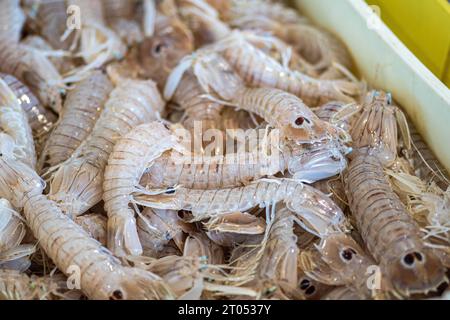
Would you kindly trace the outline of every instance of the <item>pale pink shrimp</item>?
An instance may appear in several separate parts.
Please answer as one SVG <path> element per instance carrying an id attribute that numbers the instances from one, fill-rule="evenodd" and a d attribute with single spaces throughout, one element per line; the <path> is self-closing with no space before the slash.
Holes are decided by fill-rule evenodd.
<path id="1" fill-rule="evenodd" d="M 231 99 L 240 89 L 243 85 L 242 81 L 223 58 L 218 53 L 200 50 L 181 60 L 179 65 L 173 70 L 167 81 L 164 92 L 164 96 L 166 100 L 171 99 L 185 111 L 185 118 L 184 123 L 189 129 L 193 129 L 195 121 L 202 121 L 202 128 L 206 130 L 216 125 L 219 121 L 221 112 L 223 105 L 210 100 L 205 96 L 208 94 L 213 94 L 224 99 Z"/>
<path id="2" fill-rule="evenodd" d="M 266 231 L 262 239 L 252 239 L 236 247 L 232 252 L 230 260 L 233 268 L 230 274 L 227 278 L 227 283 L 241 287 L 243 286 L 251 288 L 257 292 L 256 298 L 276 298 L 285 299 L 294 294 L 298 300 L 305 298 L 296 287 L 298 281 L 297 264 L 298 247 L 296 243 L 297 239 L 293 232 L 294 224 L 294 217 L 285 207 L 269 216 Z"/>
<path id="3" fill-rule="evenodd" d="M 427 246 L 422 239 L 420 228 L 393 190 L 384 171 L 384 166 L 390 166 L 394 161 L 397 154 L 397 127 L 395 121 L 395 108 L 390 103 L 390 96 L 382 92 L 372 92 L 367 97 L 364 111 L 354 127 L 352 133 L 357 149 L 344 177 L 345 186 L 350 208 L 359 228 L 362 237 L 371 253 L 380 265 L 381 271 L 392 284 L 393 290 L 402 295 L 425 292 L 436 289 L 445 279 L 445 270 L 440 259 L 433 249 Z"/>
<path id="4" fill-rule="evenodd" d="M 76 217 L 74 221 L 84 229 L 92 238 L 96 240 L 104 246 L 106 246 L 107 242 L 107 219 L 104 215 L 95 213 L 93 214 L 88 214 Z"/>
<path id="5" fill-rule="evenodd" d="M 48 200 L 46 196 L 42 195 L 44 184 L 34 171 L 14 159 L 1 155 L 0 160 L 0 190 L 11 202 L 16 208 L 24 208 L 24 215 L 28 225 L 41 246 L 59 269 L 63 271 L 67 276 L 78 270 L 80 277 L 80 285 L 83 292 L 91 299 L 145 299 L 168 298 L 172 295 L 160 278 L 149 272 L 125 267 L 106 249 L 98 242 L 90 237 L 85 231 L 68 217 L 63 214 L 55 202 Z"/>
<path id="6" fill-rule="evenodd" d="M 245 212 L 254 207 L 266 207 L 270 204 L 283 201 L 289 209 L 298 216 L 296 220 L 302 227 L 316 235 L 325 235 L 330 232 L 346 230 L 346 220 L 342 212 L 326 195 L 311 187 L 294 180 L 281 179 L 266 180 L 262 179 L 244 187 L 230 188 L 215 190 L 201 190 L 181 188 L 169 190 L 165 193 L 162 189 L 159 194 L 155 194 L 157 190 L 151 190 L 134 193 L 134 201 L 138 204 L 154 208 L 191 211 L 193 216 L 191 221 L 199 221 L 232 212 Z"/>
<path id="7" fill-rule="evenodd" d="M 66 213 L 72 216 L 80 215 L 101 200 L 102 196 L 103 173 L 114 144 L 123 136 L 140 124 L 156 120 L 164 107 L 164 103 L 153 81 L 126 80 L 113 90 L 101 114 L 88 138 L 83 142 L 69 159 L 58 167 L 56 172 L 52 175 L 50 189 L 49 198 L 56 201 Z"/>
<path id="8" fill-rule="evenodd" d="M 31 130 L 28 124 L 28 120 L 25 111 L 20 104 L 18 98 L 4 81 L 0 78 L 0 128 L 1 132 L 0 134 L 5 141 L 3 143 L 7 144 L 9 139 L 13 139 L 14 143 L 10 144 L 11 150 L 15 157 L 24 163 L 34 168 L 36 161 L 36 157 L 34 143 Z"/>
<path id="9" fill-rule="evenodd" d="M 184 239 L 183 232 L 188 230 L 187 224 L 183 222 L 179 216 L 177 211 L 171 210 L 161 210 L 146 208 L 139 215 L 137 218 L 137 228 L 139 239 L 143 248 L 143 255 L 153 257 L 158 257 L 170 240 L 174 240 L 175 243 L 179 250 L 183 250 L 184 246 Z"/>
<path id="10" fill-rule="evenodd" d="M 194 39 L 190 30 L 180 19 L 175 12 L 172 12 L 171 7 L 165 8 L 167 1 L 162 1 L 157 4 L 157 10 L 153 36 L 145 38 L 138 48 L 138 60 L 141 66 L 141 75 L 146 78 L 151 78 L 158 82 L 158 86 L 162 91 L 166 83 L 167 78 L 182 58 L 194 50 Z"/>
<path id="11" fill-rule="evenodd" d="M 51 108 L 57 113 L 61 111 L 62 100 L 61 95 L 62 89 L 59 85 L 61 84 L 61 77 L 55 67 L 43 53 L 30 47 L 19 44 L 12 45 L 3 41 L 0 45 L 0 72 L 12 75 L 27 85 L 40 100 L 43 105 Z"/>
<path id="12" fill-rule="evenodd" d="M 262 118 L 272 126 L 282 130 L 282 135 L 298 143 L 312 143 L 332 138 L 345 133 L 333 126 L 321 120 L 296 96 L 278 89 L 265 88 L 240 89 L 230 103 L 230 104 L 249 112 L 255 113 Z"/>
<path id="13" fill-rule="evenodd" d="M 219 18 L 218 12 L 205 1 L 203 0 L 177 0 L 178 10 L 182 18 L 193 33 L 197 48 L 207 44 L 213 43 L 227 36 L 232 30 L 223 22 Z"/>
<path id="14" fill-rule="evenodd" d="M 25 21 L 25 15 L 20 6 L 20 0 L 10 0 L 6 1 L 1 1 L 0 4 L 0 37 L 1 41 L 4 41 L 10 43 L 18 43 L 21 37 L 22 31 Z"/>
<path id="15" fill-rule="evenodd" d="M 290 173 L 294 179 L 310 183 L 337 175 L 346 168 L 346 161 L 345 156 L 350 150 L 346 147 L 332 141 L 331 142 L 299 145 L 293 143 L 284 145 L 281 149 L 266 151 L 235 153 L 216 156 L 192 156 L 184 157 L 182 153 L 175 151 L 166 152 L 149 167 L 141 178 L 140 184 L 148 188 L 169 188 L 180 185 L 187 188 L 200 189 L 213 189 L 242 186 L 265 176 L 271 176 L 280 173 Z"/>
<path id="16" fill-rule="evenodd" d="M 302 99 L 308 106 L 313 107 L 331 101 L 335 100 L 347 102 L 353 102 L 355 98 L 361 93 L 362 87 L 360 83 L 343 80 L 318 80 L 310 77 L 297 71 L 293 71 L 284 66 L 264 52 L 255 46 L 248 40 L 249 35 L 235 30 L 229 36 L 215 44 L 211 45 L 212 48 L 222 53 L 227 60 L 248 85 L 254 87 L 268 87 L 277 88 L 294 94 Z"/>
<path id="17" fill-rule="evenodd" d="M 130 208 L 133 192 L 138 189 L 138 184 L 141 177 L 147 166 L 151 166 L 152 162 L 160 156 L 165 151 L 175 147 L 178 142 L 172 132 L 159 122 L 150 122 L 152 123 L 143 124 L 135 128 L 119 140 L 114 147 L 109 158 L 104 174 L 103 191 L 103 199 L 105 203 L 105 208 L 108 214 L 108 248 L 113 251 L 116 256 L 133 255 L 138 255 L 142 254 L 142 247 L 137 233 L 135 216 L 136 208 Z"/>
<path id="18" fill-rule="evenodd" d="M 192 257 L 197 258 L 201 257 L 210 265 L 220 265 L 224 263 L 224 253 L 222 248 L 218 245 L 211 241 L 204 233 L 197 232 L 193 232 L 186 238 L 183 252 L 183 256 L 188 257 Z"/>
<path id="19" fill-rule="evenodd" d="M 10 88 L 17 98 L 24 111 L 26 112 L 30 126 L 34 136 L 44 135 L 50 131 L 56 121 L 56 116 L 52 112 L 41 105 L 36 97 L 27 86 L 13 76 L 8 74 L 0 73 L 0 77 Z"/>
<path id="20" fill-rule="evenodd" d="M 264 219 L 256 217 L 246 212 L 236 212 L 218 216 L 205 223 L 205 226 L 207 230 L 207 235 L 214 243 L 227 247 L 231 247 L 237 244 L 245 242 L 250 238 L 264 233 L 266 225 Z"/>
<path id="21" fill-rule="evenodd" d="M 41 171 L 46 168 L 55 166 L 67 160 L 84 140 L 88 137 L 101 113 L 110 93 L 113 90 L 112 85 L 107 76 L 100 71 L 96 71 L 90 76 L 76 85 L 67 95 L 60 118 L 57 125 L 48 138 L 39 159 L 38 170 Z"/>

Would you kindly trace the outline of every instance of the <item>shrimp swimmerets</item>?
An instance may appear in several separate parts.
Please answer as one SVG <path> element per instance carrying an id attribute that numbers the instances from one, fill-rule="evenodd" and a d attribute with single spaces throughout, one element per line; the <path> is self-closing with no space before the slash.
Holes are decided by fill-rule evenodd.
<path id="1" fill-rule="evenodd" d="M 39 159 L 38 170 L 41 171 L 48 166 L 52 167 L 59 164 L 68 159 L 81 143 L 87 138 L 95 124 L 112 89 L 112 85 L 107 76 L 100 71 L 96 71 L 90 76 L 76 85 L 67 95 L 61 115 L 57 125 L 48 138 Z"/>
<path id="2" fill-rule="evenodd" d="M 177 143 L 176 137 L 161 122 L 152 122 L 137 127 L 124 136 L 117 142 L 112 151 L 105 169 L 103 187 L 103 199 L 105 203 L 105 208 L 108 214 L 108 248 L 113 251 L 116 256 L 131 255 L 138 255 L 142 254 L 142 249 L 137 232 L 135 216 L 136 210 L 129 207 L 132 199 L 132 193 L 137 190 L 137 186 L 142 175 L 148 166 L 165 151 L 176 147 Z"/>
<path id="3" fill-rule="evenodd" d="M 64 212 L 72 216 L 80 215 L 101 200 L 102 196 L 103 172 L 113 147 L 118 140 L 138 125 L 158 119 L 164 107 L 164 103 L 153 81 L 125 80 L 112 91 L 103 111 L 87 139 L 82 143 L 68 160 L 58 166 L 57 171 L 52 175 L 49 196 L 50 200 L 54 200 L 62 207 Z"/>
<path id="4" fill-rule="evenodd" d="M 98 242 L 90 237 L 85 231 L 67 216 L 63 214 L 55 202 L 48 200 L 46 196 L 42 195 L 44 184 L 34 171 L 12 158 L 1 155 L 0 160 L 0 194 L 12 202 L 16 208 L 24 208 L 24 215 L 28 225 L 41 246 L 59 269 L 67 275 L 71 275 L 75 269 L 80 271 L 80 283 L 81 289 L 90 299 L 145 299 L 170 298 L 172 295 L 161 279 L 152 273 L 125 267 L 105 248 Z"/>

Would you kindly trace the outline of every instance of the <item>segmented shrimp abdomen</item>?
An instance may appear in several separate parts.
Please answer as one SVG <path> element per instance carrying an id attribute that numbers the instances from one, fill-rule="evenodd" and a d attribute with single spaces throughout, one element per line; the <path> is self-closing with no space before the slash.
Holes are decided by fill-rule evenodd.
<path id="1" fill-rule="evenodd" d="M 88 137 L 103 109 L 104 105 L 108 98 L 109 94 L 112 90 L 112 85 L 107 76 L 98 71 L 76 85 L 75 88 L 68 93 L 60 120 L 48 139 L 41 155 L 40 163 L 39 167 L 49 166 L 52 167 L 68 159 L 83 141 Z"/>
<path id="2" fill-rule="evenodd" d="M 344 178 L 350 208 L 356 219 L 360 232 L 370 251 L 380 264 L 383 272 L 387 275 L 396 289 L 404 293 L 417 292 L 423 292 L 434 289 L 444 281 L 444 269 L 439 259 L 430 248 L 426 247 L 421 238 L 419 227 L 414 220 L 408 213 L 398 197 L 392 190 L 384 174 L 381 162 L 376 158 L 370 155 L 359 154 L 351 163 Z"/>

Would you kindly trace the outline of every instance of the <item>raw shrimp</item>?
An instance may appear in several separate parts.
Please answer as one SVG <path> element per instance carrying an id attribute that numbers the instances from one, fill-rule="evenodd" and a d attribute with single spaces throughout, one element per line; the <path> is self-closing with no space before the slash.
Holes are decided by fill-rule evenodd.
<path id="1" fill-rule="evenodd" d="M 131 46 L 138 43 L 142 42 L 144 38 L 142 31 L 139 24 L 135 20 L 118 19 L 111 24 L 111 28 L 127 46 Z"/>
<path id="2" fill-rule="evenodd" d="M 155 194 L 157 190 L 152 190 L 136 192 L 133 200 L 138 204 L 154 208 L 192 211 L 192 221 L 198 221 L 231 212 L 244 212 L 256 206 L 265 207 L 271 203 L 283 201 L 289 209 L 298 216 L 297 222 L 307 230 L 316 235 L 324 235 L 336 230 L 341 231 L 346 229 L 346 221 L 342 212 L 326 195 L 311 187 L 294 180 L 284 179 L 266 180 L 262 179 L 244 187 L 213 190 L 204 190 L 186 189 L 182 187 L 165 191 L 161 190 L 159 195 Z"/>
<path id="3" fill-rule="evenodd" d="M 56 116 L 50 111 L 42 106 L 34 94 L 30 90 L 28 87 L 13 76 L 6 74 L 0 73 L 0 77 L 9 87 L 17 98 L 24 111 L 26 112 L 30 126 L 33 132 L 33 135 L 38 137 L 49 132 L 56 120 Z"/>
<path id="4" fill-rule="evenodd" d="M 74 221 L 84 229 L 90 236 L 92 238 L 96 240 L 104 246 L 106 246 L 107 242 L 107 219 L 104 215 L 95 213 L 93 214 L 88 214 L 76 217 Z"/>
<path id="5" fill-rule="evenodd" d="M 25 21 L 25 15 L 20 6 L 20 0 L 9 0 L 5 1 L 0 1 L 0 40 L 6 42 L 18 43 L 21 37 L 22 29 L 24 25 Z"/>
<path id="6" fill-rule="evenodd" d="M 156 159 L 164 152 L 172 148 L 176 148 L 178 141 L 169 128 L 168 130 L 161 122 L 151 122 L 137 127 L 124 136 L 117 142 L 112 151 L 105 169 L 103 187 L 103 199 L 105 203 L 105 208 L 108 214 L 108 247 L 116 256 L 133 255 L 138 255 L 142 254 L 142 247 L 137 233 L 135 215 L 136 209 L 130 207 L 133 191 L 137 190 L 137 186 L 141 177 L 147 166 L 151 166 L 152 162 Z"/>
<path id="7" fill-rule="evenodd" d="M 112 91 L 104 109 L 87 139 L 83 142 L 69 159 L 57 167 L 57 171 L 52 175 L 50 189 L 49 198 L 56 201 L 62 207 L 64 212 L 72 216 L 80 215 L 101 200 L 102 196 L 103 173 L 114 144 L 137 125 L 155 120 L 160 117 L 159 113 L 163 111 L 164 103 L 153 81 L 125 80 Z"/>
<path id="8" fill-rule="evenodd" d="M 177 0 L 178 8 L 180 14 L 182 18 L 193 33 L 197 48 L 207 44 L 213 43 L 227 36 L 232 30 L 223 22 L 219 19 L 218 12 L 205 1 L 203 0 Z"/>
<path id="9" fill-rule="evenodd" d="M 245 286 L 257 291 L 258 295 L 257 298 L 277 298 L 286 299 L 291 293 L 296 293 L 297 298 L 304 298 L 298 289 L 293 286 L 290 288 L 285 284 L 295 284 L 298 282 L 297 263 L 298 248 L 296 243 L 297 239 L 293 232 L 294 224 L 294 216 L 285 208 L 269 214 L 267 227 L 263 238 L 259 244 L 255 239 L 249 241 L 236 247 L 232 252 L 231 259 L 232 272 L 227 278 L 229 285 L 233 284 L 237 286 Z M 284 289 L 289 289 L 286 293 Z M 284 287 L 281 283 L 285 283 Z"/>
<path id="10" fill-rule="evenodd" d="M 370 251 L 379 262 L 383 274 L 387 276 L 392 283 L 395 290 L 407 295 L 411 293 L 426 292 L 437 288 L 445 279 L 445 270 L 442 266 L 441 262 L 432 249 L 427 247 L 421 238 L 420 229 L 391 188 L 385 176 L 382 165 L 378 159 L 370 155 L 360 155 L 352 161 L 344 178 L 350 207 L 357 221 L 362 236 Z"/>
<path id="11" fill-rule="evenodd" d="M 306 275 L 317 281 L 325 284 L 329 286 L 344 286 L 351 287 L 355 293 L 362 299 L 372 298 L 377 294 L 376 290 L 381 290 L 381 275 L 373 273 L 379 269 L 371 257 L 367 255 L 364 251 L 351 236 L 343 233 L 336 233 L 323 238 L 313 253 L 304 252 L 299 256 L 300 264 Z M 373 287 L 371 286 L 370 277 L 374 277 Z M 375 282 L 379 279 L 380 283 Z"/>
<path id="12" fill-rule="evenodd" d="M 333 289 L 333 287 L 324 284 L 311 278 L 303 273 L 301 269 L 298 272 L 298 287 L 304 295 L 306 300 L 318 300 L 320 299 Z"/>
<path id="13" fill-rule="evenodd" d="M 175 151 L 166 152 L 149 167 L 141 178 L 140 185 L 150 189 L 159 188 L 169 188 L 180 185 L 187 188 L 200 189 L 213 189 L 242 186 L 265 176 L 270 176 L 287 172 L 292 175 L 294 179 L 310 183 L 337 175 L 346 168 L 346 161 L 345 156 L 350 150 L 346 147 L 332 141 L 331 142 L 299 145 L 293 143 L 284 145 L 281 149 L 261 150 L 250 152 L 241 152 L 215 156 L 184 157 L 182 153 Z"/>
<path id="14" fill-rule="evenodd" d="M 4 140 L 5 139 L 4 143 L 8 143 L 8 137 L 14 141 L 10 146 L 13 150 L 12 151 L 18 159 L 31 167 L 34 167 L 36 163 L 36 156 L 34 147 L 34 143 L 31 130 L 28 124 L 27 116 L 24 110 L 21 106 L 18 99 L 6 83 L 0 78 L 0 134 Z"/>
<path id="15" fill-rule="evenodd" d="M 412 147 L 410 151 L 404 150 L 405 155 L 409 161 L 414 170 L 414 173 L 420 178 L 426 182 L 434 182 L 444 191 L 446 191 L 450 185 L 450 179 L 447 172 L 439 162 L 433 153 L 423 140 L 421 136 L 411 122 L 409 122 L 409 126 L 411 135 Z"/>
<path id="16" fill-rule="evenodd" d="M 102 2 L 99 0 L 70 0 L 69 3 L 79 7 L 79 11 L 83 13 L 82 26 L 81 30 L 74 30 L 80 33 L 79 37 L 80 41 L 78 55 L 82 57 L 87 64 L 71 71 L 65 81 L 70 82 L 76 81 L 85 77 L 88 72 L 93 69 L 102 67 L 106 63 L 111 60 L 124 58 L 127 49 L 118 36 L 110 29 L 106 26 L 106 22 L 104 16 Z"/>
<path id="17" fill-rule="evenodd" d="M 199 50 L 193 54 L 182 59 L 179 64 L 172 72 L 167 81 L 164 92 L 164 96 L 166 100 L 171 100 L 185 110 L 186 119 L 184 123 L 188 128 L 192 128 L 195 121 L 203 121 L 202 126 L 205 130 L 215 126 L 219 120 L 223 105 L 210 100 L 205 95 L 210 94 L 214 94 L 224 99 L 230 99 L 236 95 L 243 85 L 242 80 L 234 72 L 226 61 L 219 54 L 212 52 Z"/>
<path id="18" fill-rule="evenodd" d="M 262 118 L 272 126 L 282 131 L 281 135 L 298 143 L 314 143 L 326 139 L 330 139 L 346 133 L 321 120 L 297 97 L 282 90 L 269 88 L 252 88 L 250 89 L 241 89 L 235 96 L 230 104 L 249 112 L 255 113 Z"/>
<path id="19" fill-rule="evenodd" d="M 194 41 L 192 33 L 177 15 L 166 15 L 160 10 L 157 11 L 153 37 L 146 38 L 139 46 L 138 60 L 142 68 L 141 75 L 146 78 L 151 78 L 157 81 L 159 89 L 163 90 L 167 79 L 173 68 L 177 66 L 180 60 L 186 55 L 191 53 L 194 49 Z M 165 1 L 160 4 L 163 5 Z"/>
<path id="20" fill-rule="evenodd" d="M 76 84 L 74 88 L 69 92 L 65 101 L 61 116 L 56 127 L 48 138 L 39 159 L 38 170 L 41 171 L 49 166 L 53 167 L 67 160 L 83 141 L 88 137 L 103 109 L 105 103 L 112 89 L 112 85 L 107 76 L 100 71 L 95 71 L 92 75 Z"/>
<path id="21" fill-rule="evenodd" d="M 13 45 L 3 42 L 0 45 L 0 72 L 12 75 L 27 85 L 38 98 L 43 105 L 52 108 L 56 113 L 60 113 L 62 101 L 61 94 L 64 90 L 61 86 L 61 77 L 55 67 L 44 54 L 40 51 L 24 45 L 18 44 Z"/>
<path id="22" fill-rule="evenodd" d="M 114 20 L 122 18 L 129 19 L 133 17 L 136 7 L 138 0 L 129 0 L 125 1 L 121 0 L 102 0 L 103 9 L 106 19 L 110 20 Z"/>
<path id="23" fill-rule="evenodd" d="M 224 253 L 222 248 L 218 245 L 213 242 L 203 233 L 193 232 L 186 238 L 183 253 L 185 257 L 203 258 L 207 264 L 212 265 L 220 265 L 224 263 Z"/>
<path id="24" fill-rule="evenodd" d="M 410 136 L 405 116 L 399 108 L 391 104 L 392 98 L 390 94 L 380 91 L 373 91 L 367 94 L 363 107 L 362 113 L 352 126 L 351 134 L 354 139 L 353 147 L 358 150 L 367 152 L 378 158 L 386 167 L 393 165 L 397 157 L 398 149 L 398 132 L 399 130 L 404 141 L 404 149 L 410 150 Z"/>
<path id="25" fill-rule="evenodd" d="M 308 106 L 313 107 L 335 100 L 347 102 L 353 102 L 355 98 L 361 93 L 362 87 L 360 83 L 343 80 L 318 80 L 310 77 L 297 71 L 292 71 L 252 44 L 249 40 L 253 35 L 235 30 L 227 37 L 210 47 L 222 53 L 226 59 L 249 86 L 256 87 L 270 87 L 280 89 L 296 95 L 302 99 Z"/>
<path id="26" fill-rule="evenodd" d="M 352 116 L 360 110 L 359 106 L 355 104 L 348 104 L 343 102 L 333 101 L 313 109 L 313 112 L 322 120 L 330 123 L 338 127 L 348 133 L 350 133 L 350 130 L 353 125 Z"/>
<path id="27" fill-rule="evenodd" d="M 177 245 L 178 249 L 183 250 L 184 246 L 184 242 L 183 231 L 187 229 L 187 224 L 183 222 L 179 217 L 177 211 L 173 210 L 162 210 L 146 208 L 139 215 L 137 218 L 137 228 L 139 239 L 143 248 L 143 255 L 153 257 L 157 257 L 159 253 L 163 250 L 170 240 L 174 240 L 175 244 Z"/>
<path id="28" fill-rule="evenodd" d="M 266 227 L 264 219 L 256 217 L 246 212 L 236 212 L 217 216 L 205 223 L 205 226 L 207 231 L 207 235 L 214 243 L 227 247 L 231 247 L 237 244 L 245 242 L 250 238 L 265 232 L 265 227 Z"/>
<path id="29" fill-rule="evenodd" d="M 160 278 L 149 272 L 125 267 L 106 249 L 98 242 L 90 237 L 85 231 L 68 217 L 62 213 L 57 204 L 42 194 L 44 183 L 33 170 L 10 157 L 3 154 L 0 158 L 0 194 L 11 201 L 13 207 L 24 208 L 24 215 L 28 225 L 41 246 L 56 265 L 62 271 L 68 276 L 78 271 L 81 289 L 90 299 L 144 299 L 167 298 L 171 296 L 170 290 L 166 287 Z"/>

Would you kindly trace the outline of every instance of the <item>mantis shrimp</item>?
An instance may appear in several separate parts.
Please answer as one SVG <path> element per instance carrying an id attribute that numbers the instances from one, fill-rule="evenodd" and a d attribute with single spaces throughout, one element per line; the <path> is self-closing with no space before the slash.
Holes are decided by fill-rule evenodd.
<path id="1" fill-rule="evenodd" d="M 172 10 L 165 8 L 166 1 L 162 1 L 157 7 L 153 35 L 144 39 L 138 48 L 138 60 L 142 70 L 140 70 L 142 77 L 156 79 L 159 89 L 163 90 L 167 80 L 173 68 L 177 66 L 180 60 L 186 55 L 191 53 L 194 49 L 194 39 L 190 30 L 180 19 L 177 14 L 172 12 Z"/>
<path id="2" fill-rule="evenodd" d="M 310 77 L 297 71 L 293 71 L 284 66 L 257 47 L 251 44 L 248 39 L 251 35 L 235 30 L 230 35 L 210 47 L 222 53 L 225 58 L 248 85 L 254 87 L 266 87 L 277 88 L 293 94 L 301 98 L 310 107 L 321 105 L 327 102 L 335 100 L 347 102 L 353 102 L 355 98 L 361 93 L 362 88 L 360 83 L 343 80 L 319 80 Z"/>
<path id="3" fill-rule="evenodd" d="M 125 80 L 112 91 L 102 113 L 96 123 L 89 136 L 77 149 L 70 158 L 56 168 L 56 172 L 52 174 L 50 187 L 49 198 L 55 201 L 62 207 L 64 212 L 72 216 L 80 215 L 101 200 L 103 192 L 102 187 L 104 170 L 113 147 L 118 140 L 138 125 L 158 119 L 164 107 L 164 103 L 153 81 Z"/>
<path id="4" fill-rule="evenodd" d="M 103 189 L 104 190 L 103 199 L 105 203 L 105 208 L 108 213 L 108 246 L 117 256 L 130 255 L 138 255 L 142 254 L 142 247 L 140 243 L 136 228 L 135 211 L 129 207 L 132 197 L 132 193 L 135 189 L 143 172 L 148 165 L 157 158 L 165 151 L 176 146 L 177 141 L 170 131 L 162 123 L 152 122 L 137 127 L 118 141 L 109 157 L 104 176 Z"/>
<path id="5" fill-rule="evenodd" d="M 67 216 L 62 213 L 57 204 L 42 194 L 44 184 L 34 171 L 25 165 L 16 161 L 12 155 L 7 153 L 3 153 L 0 157 L 0 193 L 12 202 L 13 207 L 23 208 L 26 221 L 40 245 L 54 262 L 59 269 L 69 276 L 78 270 L 81 290 L 91 299 L 145 299 L 168 298 L 172 295 L 161 279 L 152 273 L 122 266 L 116 258 L 98 242 L 90 237 L 85 231 Z"/>
<path id="6" fill-rule="evenodd" d="M 227 36 L 232 30 L 223 22 L 219 18 L 218 12 L 205 1 L 201 0 L 177 0 L 178 10 L 182 18 L 193 33 L 197 48 L 207 44 L 213 43 Z"/>
<path id="7" fill-rule="evenodd" d="M 167 81 L 164 92 L 164 96 L 166 100 L 171 99 L 185 111 L 185 119 L 184 124 L 189 128 L 194 128 L 194 121 L 202 121 L 202 125 L 205 129 L 214 128 L 219 120 L 223 105 L 214 101 L 205 96 L 208 94 L 214 94 L 224 99 L 231 99 L 240 89 L 242 85 L 242 81 L 234 72 L 225 60 L 219 55 L 213 52 L 207 52 L 199 51 L 182 59 L 179 64 L 172 72 Z"/>
<path id="8" fill-rule="evenodd" d="M 61 86 L 62 80 L 60 75 L 55 67 L 43 53 L 38 50 L 32 48 L 21 44 L 10 44 L 3 41 L 0 45 L 0 72 L 12 75 L 27 85 L 38 98 L 43 105 L 49 107 L 58 114 L 61 110 L 62 101 L 61 94 L 64 90 Z"/>
<path id="9" fill-rule="evenodd" d="M 21 161 L 34 168 L 36 162 L 36 158 L 32 133 L 28 123 L 27 115 L 21 106 L 18 99 L 6 83 L 0 78 L 0 129 L 3 131 L 0 134 L 4 140 L 5 145 L 9 145 L 8 147 L 14 149 L 10 151 Z"/>
<path id="10" fill-rule="evenodd" d="M 368 95 L 363 113 L 354 126 L 352 132 L 355 141 L 354 146 L 357 148 L 347 171 L 343 177 L 350 208 L 356 220 L 361 234 L 368 248 L 380 266 L 382 274 L 386 276 L 395 291 L 402 295 L 425 292 L 435 289 L 445 280 L 445 270 L 439 257 L 432 248 L 426 246 L 420 235 L 419 227 L 392 189 L 383 170 L 384 166 L 388 166 L 394 162 L 397 154 L 397 128 L 395 124 L 395 107 L 391 105 L 389 95 L 379 92 L 373 92 Z"/>
<path id="11" fill-rule="evenodd" d="M 75 85 L 74 89 L 70 90 L 65 100 L 64 106 L 59 120 L 57 125 L 48 138 L 39 159 L 38 170 L 41 171 L 48 166 L 53 167 L 67 160 L 84 140 L 88 137 L 101 113 L 110 93 L 112 90 L 112 85 L 107 76 L 100 71 L 95 71 L 92 75 Z"/>

